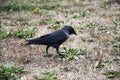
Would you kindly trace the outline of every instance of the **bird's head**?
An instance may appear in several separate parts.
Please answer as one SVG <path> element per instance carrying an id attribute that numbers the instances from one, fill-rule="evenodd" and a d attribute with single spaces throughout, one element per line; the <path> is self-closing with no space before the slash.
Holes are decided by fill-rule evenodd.
<path id="1" fill-rule="evenodd" d="M 72 27 L 73 26 L 65 26 L 61 29 L 63 30 L 69 34 L 73 34 L 77 35 L 75 31 Z"/>

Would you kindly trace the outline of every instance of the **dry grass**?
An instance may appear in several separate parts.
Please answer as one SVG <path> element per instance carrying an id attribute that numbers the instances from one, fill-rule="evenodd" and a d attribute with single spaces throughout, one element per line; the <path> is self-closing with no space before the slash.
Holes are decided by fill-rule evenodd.
<path id="1" fill-rule="evenodd" d="M 75 60 L 71 60 L 69 61 L 65 60 L 61 61 L 56 55 L 57 55 L 54 49 L 50 47 L 49 53 L 54 55 L 53 56 L 53 57 L 48 58 L 43 56 L 45 53 L 45 46 L 25 46 L 24 43 L 24 39 L 13 38 L 1 39 L 0 41 L 0 45 L 2 45 L 0 53 L 0 65 L 9 64 L 13 63 L 19 65 L 23 65 L 28 71 L 28 73 L 21 76 L 21 80 L 34 80 L 33 77 L 35 75 L 41 77 L 45 76 L 41 73 L 45 71 L 54 72 L 57 74 L 57 80 L 109 80 L 103 73 L 108 70 L 112 70 L 119 71 L 120 73 L 120 64 L 113 60 L 117 58 L 120 58 L 120 54 L 116 56 L 116 49 L 112 47 L 114 43 L 119 43 L 115 39 L 116 36 L 119 36 L 120 30 L 120 24 L 115 25 L 114 23 L 116 19 L 120 18 L 120 4 L 119 4 L 113 0 L 86 0 L 78 4 L 74 3 L 74 1 L 72 0 L 71 1 L 67 0 L 62 0 L 60 4 L 64 6 L 66 8 L 58 8 L 60 9 L 53 8 L 53 10 L 44 11 L 36 14 L 32 13 L 32 11 L 9 12 L 4 12 L 0 13 L 1 22 L 5 23 L 4 24 L 0 29 L 10 29 L 17 30 L 21 28 L 22 27 L 23 28 L 30 27 L 37 28 L 36 37 L 52 32 L 55 29 L 47 28 L 53 24 L 55 25 L 53 21 L 61 20 L 65 23 L 59 24 L 62 28 L 63 25 L 72 25 L 75 29 L 78 35 L 76 36 L 72 36 L 62 45 L 61 46 L 61 51 L 63 46 L 64 47 L 82 49 L 87 49 L 88 51 L 84 59 Z M 20 17 L 25 17 L 29 19 L 30 20 L 30 24 L 26 25 L 18 25 L 14 26 L 8 25 L 14 20 Z M 102 64 L 104 64 L 104 67 L 100 68 L 94 68 L 95 62 L 96 62 L 97 52 L 100 52 L 102 49 Z M 77 13 L 81 10 L 85 9 L 85 16 L 79 17 L 80 16 L 75 17 L 75 18 L 70 16 L 74 14 L 72 13 Z M 49 22 L 46 24 L 41 25 L 39 23 L 42 19 L 50 17 L 51 17 Z M 116 78 L 112 78 L 115 80 L 119 80 L 120 78 L 120 77 Z M 95 23 L 95 25 L 91 24 L 88 23 Z M 113 1 L 112 3 L 110 2 Z M 110 61 L 111 63 L 108 62 Z"/>

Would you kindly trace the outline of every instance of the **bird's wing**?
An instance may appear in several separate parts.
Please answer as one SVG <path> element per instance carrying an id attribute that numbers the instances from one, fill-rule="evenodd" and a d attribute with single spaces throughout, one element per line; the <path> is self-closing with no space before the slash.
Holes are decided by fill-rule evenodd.
<path id="1" fill-rule="evenodd" d="M 67 40 L 68 37 L 63 31 L 59 30 L 54 32 L 53 33 L 45 35 L 40 37 L 40 41 L 44 44 L 44 43 L 47 44 L 60 44 L 66 40 Z"/>
<path id="2" fill-rule="evenodd" d="M 40 44 L 45 42 L 44 38 L 50 35 L 49 34 L 36 38 L 28 40 L 27 41 L 26 45 L 33 44 L 37 44 L 35 45 Z"/>
<path id="3" fill-rule="evenodd" d="M 38 44 L 49 45 L 56 44 L 60 44 L 67 40 L 68 36 L 61 30 L 56 30 L 58 31 L 55 31 L 52 33 L 39 37 L 34 39 L 28 40 L 28 43 L 26 44 Z"/>

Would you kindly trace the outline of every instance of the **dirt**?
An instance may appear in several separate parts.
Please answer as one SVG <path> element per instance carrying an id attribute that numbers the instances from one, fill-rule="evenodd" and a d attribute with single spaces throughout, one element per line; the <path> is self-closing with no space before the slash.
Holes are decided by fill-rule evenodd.
<path id="1" fill-rule="evenodd" d="M 57 75 L 57 80 L 109 80 L 103 73 L 108 70 L 111 70 L 120 71 L 120 65 L 115 62 L 114 60 L 116 57 L 120 57 L 120 56 L 112 55 L 116 52 L 114 52 L 113 43 L 115 42 L 114 37 L 119 35 L 115 34 L 112 30 L 106 29 L 109 28 L 114 28 L 115 24 L 114 23 L 117 18 L 120 18 L 120 4 L 114 1 L 112 3 L 110 0 L 86 0 L 81 4 L 76 4 L 71 1 L 69 2 L 63 0 L 62 2 L 68 7 L 64 9 L 67 12 L 63 12 L 60 10 L 49 10 L 47 14 L 34 14 L 31 12 L 23 12 L 25 11 L 17 12 L 2 12 L 0 17 L 2 22 L 8 23 L 17 18 L 22 17 L 26 17 L 30 19 L 32 23 L 30 25 L 20 26 L 4 26 L 1 28 L 7 29 L 11 29 L 16 30 L 21 28 L 21 27 L 25 28 L 28 27 L 33 28 L 37 28 L 37 30 L 36 34 L 34 38 L 51 32 L 55 30 L 47 28 L 52 24 L 42 25 L 40 25 L 39 22 L 43 18 L 45 18 L 45 15 L 50 15 L 55 20 L 61 20 L 65 22 L 61 26 L 65 25 L 72 25 L 77 33 L 77 35 L 72 35 L 64 44 L 59 47 L 61 51 L 63 47 L 72 48 L 82 49 L 86 49 L 88 50 L 87 54 L 84 55 L 85 58 L 77 60 L 60 60 L 57 55 L 56 51 L 52 48 L 50 48 L 49 53 L 53 55 L 52 57 L 44 57 L 45 51 L 46 46 L 34 46 L 36 45 L 28 46 L 24 45 L 24 39 L 12 38 L 1 39 L 1 41 L 0 45 L 2 45 L 1 49 L 0 58 L 0 65 L 11 64 L 15 64 L 20 66 L 24 66 L 28 71 L 19 78 L 22 80 L 34 80 L 32 76 L 36 75 L 41 78 L 45 76 L 42 74 L 44 71 L 53 72 Z M 103 56 L 102 60 L 103 62 L 108 59 L 112 63 L 108 64 L 106 63 L 104 67 L 102 68 L 94 68 L 94 65 L 96 61 L 97 53 L 101 50 L 102 50 Z M 85 9 L 87 13 L 86 17 L 80 18 L 69 18 L 68 15 L 69 17 L 71 11 L 77 12 L 81 9 Z M 84 23 L 91 23 L 93 22 L 97 23 L 97 27 L 87 28 L 81 29 L 80 26 Z M 108 6 L 107 4 L 108 8 L 100 8 L 100 6 L 107 2 L 111 2 Z M 94 42 L 85 41 L 81 40 L 83 39 L 92 39 L 93 41 Z M 118 26 L 115 29 L 118 33 L 120 29 L 120 25 L 116 25 Z M 90 10 L 93 10 L 92 16 L 88 14 Z M 114 78 L 110 80 L 120 80 L 120 78 Z M 64 68 L 66 68 L 69 70 L 64 70 Z"/>

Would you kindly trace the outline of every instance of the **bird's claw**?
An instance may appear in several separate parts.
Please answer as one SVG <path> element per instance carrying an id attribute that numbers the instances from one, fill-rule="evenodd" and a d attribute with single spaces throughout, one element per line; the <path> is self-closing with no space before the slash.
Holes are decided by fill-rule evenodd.
<path id="1" fill-rule="evenodd" d="M 61 58 L 64 58 L 66 56 L 62 54 L 59 54 L 60 59 Z"/>

